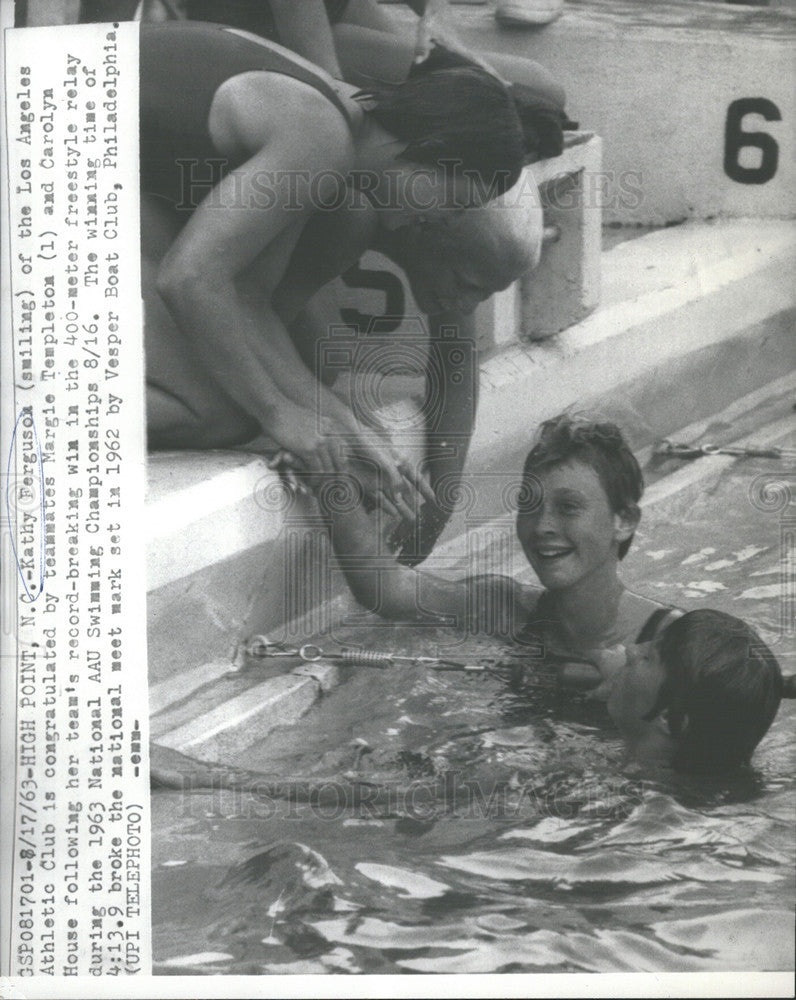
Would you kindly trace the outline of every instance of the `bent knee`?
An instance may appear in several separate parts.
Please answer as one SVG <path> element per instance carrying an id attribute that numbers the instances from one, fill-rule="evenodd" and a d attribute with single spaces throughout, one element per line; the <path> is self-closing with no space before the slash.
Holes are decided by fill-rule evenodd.
<path id="1" fill-rule="evenodd" d="M 226 406 L 223 401 L 197 395 L 188 400 L 183 400 L 157 385 L 147 384 L 146 400 L 148 444 L 151 449 L 158 450 L 173 448 L 212 448 L 229 447 L 246 442 L 259 433 L 259 427 L 256 421 L 233 404 Z"/>

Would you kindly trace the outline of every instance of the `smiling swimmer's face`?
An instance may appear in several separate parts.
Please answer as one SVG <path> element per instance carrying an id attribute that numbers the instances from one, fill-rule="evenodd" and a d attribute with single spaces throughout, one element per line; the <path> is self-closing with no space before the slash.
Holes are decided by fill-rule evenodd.
<path id="1" fill-rule="evenodd" d="M 613 510 L 597 473 L 589 464 L 573 459 L 535 473 L 539 502 L 528 511 L 520 510 L 517 520 L 517 534 L 526 556 L 543 586 L 550 590 L 568 589 L 592 577 L 601 586 L 604 571 L 613 572 L 618 562 L 618 550 L 620 542 L 631 536 L 636 526 L 635 521 Z"/>

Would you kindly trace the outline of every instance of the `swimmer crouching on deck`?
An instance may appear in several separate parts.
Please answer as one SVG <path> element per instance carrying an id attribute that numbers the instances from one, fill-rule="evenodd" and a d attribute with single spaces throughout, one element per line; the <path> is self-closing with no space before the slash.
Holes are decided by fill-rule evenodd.
<path id="1" fill-rule="evenodd" d="M 389 444 L 361 427 L 347 405 L 319 384 L 301 360 L 285 328 L 290 310 L 277 311 L 273 298 L 306 224 L 320 218 L 327 243 L 338 251 L 319 258 L 316 275 L 304 273 L 304 299 L 355 262 L 371 240 L 373 209 L 381 227 L 398 228 L 414 218 L 475 205 L 486 190 L 493 196 L 511 187 L 519 176 L 524 157 L 522 129 L 512 99 L 500 81 L 475 65 L 430 70 L 396 87 L 376 85 L 366 94 L 331 78 L 295 54 L 250 35 L 206 24 L 174 23 L 141 26 L 141 166 L 144 213 L 165 215 L 180 230 L 160 261 L 156 285 L 173 321 L 171 337 L 147 335 L 147 416 L 151 447 L 222 447 L 245 441 L 261 431 L 295 456 L 310 475 L 350 469 L 353 454 L 364 455 L 382 474 L 383 488 L 369 481 L 367 492 L 410 503 L 422 489 L 413 471 L 393 453 Z M 316 182 L 312 196 L 291 204 L 279 196 L 278 178 L 305 177 Z M 197 205 L 184 189 L 186 168 L 194 179 L 194 194 L 207 195 Z M 318 210 L 341 202 L 336 211 Z"/>
<path id="2" fill-rule="evenodd" d="M 426 315 L 431 344 L 444 342 L 446 350 L 427 352 L 425 398 L 419 412 L 426 414 L 425 459 L 420 461 L 431 492 L 414 517 L 407 517 L 393 535 L 401 550 L 401 561 L 413 566 L 427 556 L 450 516 L 450 510 L 435 500 L 438 488 L 449 488 L 454 478 L 461 474 L 474 424 L 479 376 L 478 333 L 474 311 L 478 305 L 538 265 L 545 237 L 540 197 L 526 176 L 521 197 L 512 192 L 480 208 L 448 214 L 426 221 L 417 219 L 395 230 L 377 229 L 371 246 L 402 267 L 420 311 Z M 340 324 L 340 312 L 333 285 L 325 288 L 304 308 L 289 329 L 295 344 L 308 366 L 323 380 L 331 373 L 317 367 L 317 359 L 323 354 L 322 341 L 328 340 L 330 328 Z M 289 289 L 306 256 L 311 254 L 312 225 L 302 236 L 283 282 Z M 458 340 L 465 349 L 452 351 L 453 341 Z M 275 300 L 286 298 L 279 289 Z"/>
<path id="3" fill-rule="evenodd" d="M 467 349 L 456 354 L 450 350 L 428 353 L 425 413 L 429 414 L 425 446 L 424 478 L 429 482 L 423 505 L 404 521 L 395 539 L 403 535 L 401 560 L 414 564 L 428 555 L 451 513 L 436 501 L 435 490 L 462 472 L 475 417 L 478 376 L 477 332 L 473 310 L 480 303 L 538 265 L 545 235 L 539 195 L 526 176 L 521 197 L 511 193 L 484 206 L 427 220 L 415 219 L 397 229 L 375 228 L 371 246 L 402 267 L 420 310 L 426 314 L 431 341 L 439 341 L 443 328 L 447 348 L 453 337 L 466 342 Z M 327 386 L 336 373 L 319 364 L 330 329 L 342 322 L 334 284 L 327 284 L 306 303 L 306 272 L 319 272 L 318 257 L 324 253 L 321 230 L 327 219 L 310 222 L 301 236 L 272 301 L 307 369 Z M 173 320 L 156 288 L 160 262 L 178 233 L 145 206 L 142 218 L 142 281 L 151 377 L 164 378 L 154 361 L 178 335 Z M 253 451 L 273 451 L 274 444 L 257 438 L 245 416 L 235 423 L 229 417 L 220 425 L 210 421 L 165 437 L 150 425 L 150 443 L 165 447 L 213 447 L 223 429 L 228 443 Z M 192 387 L 196 413 L 212 413 L 225 405 L 219 387 L 206 375 L 199 379 L 200 361 L 192 360 L 197 377 Z M 440 384 L 445 385 L 444 397 L 435 403 L 434 395 Z M 447 440 L 456 440 L 456 448 L 438 446 Z"/>
<path id="4" fill-rule="evenodd" d="M 734 766 L 745 762 L 772 722 L 781 696 L 793 697 L 793 678 L 783 681 L 776 660 L 746 625 L 718 612 L 699 611 L 686 614 L 626 590 L 618 575 L 618 564 L 627 552 L 640 519 L 639 503 L 643 487 L 642 473 L 618 426 L 590 421 L 565 413 L 541 425 L 525 463 L 516 525 L 519 542 L 545 590 L 524 586 L 508 576 L 482 576 L 453 581 L 402 566 L 380 546 L 378 535 L 362 509 L 328 514 L 333 547 L 353 593 L 362 604 L 385 617 L 407 621 L 434 621 L 478 632 L 481 621 L 506 622 L 505 637 L 519 643 L 542 640 L 546 659 L 556 665 L 564 684 L 593 689 L 594 694 L 607 700 L 608 711 L 636 756 L 682 767 L 704 767 L 721 760 Z"/>

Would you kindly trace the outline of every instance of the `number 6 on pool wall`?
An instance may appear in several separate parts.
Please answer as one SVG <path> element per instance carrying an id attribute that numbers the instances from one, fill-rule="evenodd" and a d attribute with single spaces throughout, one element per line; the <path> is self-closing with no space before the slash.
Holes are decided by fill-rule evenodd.
<path id="1" fill-rule="evenodd" d="M 774 177 L 777 170 L 779 148 L 774 138 L 766 132 L 747 132 L 742 129 L 743 120 L 746 115 L 757 114 L 767 121 L 781 121 L 782 117 L 778 107 L 771 101 L 765 98 L 742 98 L 734 101 L 728 107 L 725 128 L 724 172 L 734 181 L 745 184 L 764 184 Z M 761 163 L 755 167 L 745 167 L 739 161 L 739 152 L 746 147 L 758 148 L 761 152 Z"/>

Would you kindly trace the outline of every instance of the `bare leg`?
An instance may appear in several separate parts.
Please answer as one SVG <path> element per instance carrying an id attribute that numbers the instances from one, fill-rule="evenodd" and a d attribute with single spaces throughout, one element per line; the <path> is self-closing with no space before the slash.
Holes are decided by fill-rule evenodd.
<path id="1" fill-rule="evenodd" d="M 400 29 L 393 18 L 374 0 L 348 0 L 340 22 L 342 24 L 354 25 L 383 32 L 393 32 L 400 33 Z"/>
<path id="2" fill-rule="evenodd" d="M 544 97 L 563 109 L 565 105 L 566 95 L 564 89 L 542 65 L 535 61 L 514 55 L 494 52 L 482 53 L 484 59 L 488 61 L 500 75 L 510 82 L 524 85 L 534 90 L 540 97 Z"/>
<path id="3" fill-rule="evenodd" d="M 224 447 L 244 442 L 257 434 L 259 427 L 220 388 L 212 377 L 197 361 L 189 340 L 177 327 L 157 290 L 156 279 L 160 261 L 179 230 L 179 223 L 168 204 L 161 199 L 142 194 L 141 230 L 142 236 L 142 290 L 145 306 L 145 326 L 147 426 L 149 446 L 154 449 Z"/>
<path id="4" fill-rule="evenodd" d="M 375 79 L 396 83 L 407 79 L 414 55 L 414 39 L 385 31 L 376 30 L 346 23 L 340 23 L 333 28 L 338 58 L 345 81 L 364 88 Z"/>
<path id="5" fill-rule="evenodd" d="M 334 26 L 333 30 L 338 58 L 345 80 L 359 86 L 366 86 L 373 78 L 397 83 L 406 79 L 415 55 L 415 38 L 413 33 L 405 31 L 371 0 L 350 0 L 343 21 Z M 561 107 L 565 105 L 565 92 L 546 69 L 535 61 L 516 56 L 491 52 L 479 52 L 480 56 L 493 67 L 498 74 L 510 82 L 526 85 L 540 96 Z M 370 18 L 367 11 L 375 7 L 375 14 Z"/>

